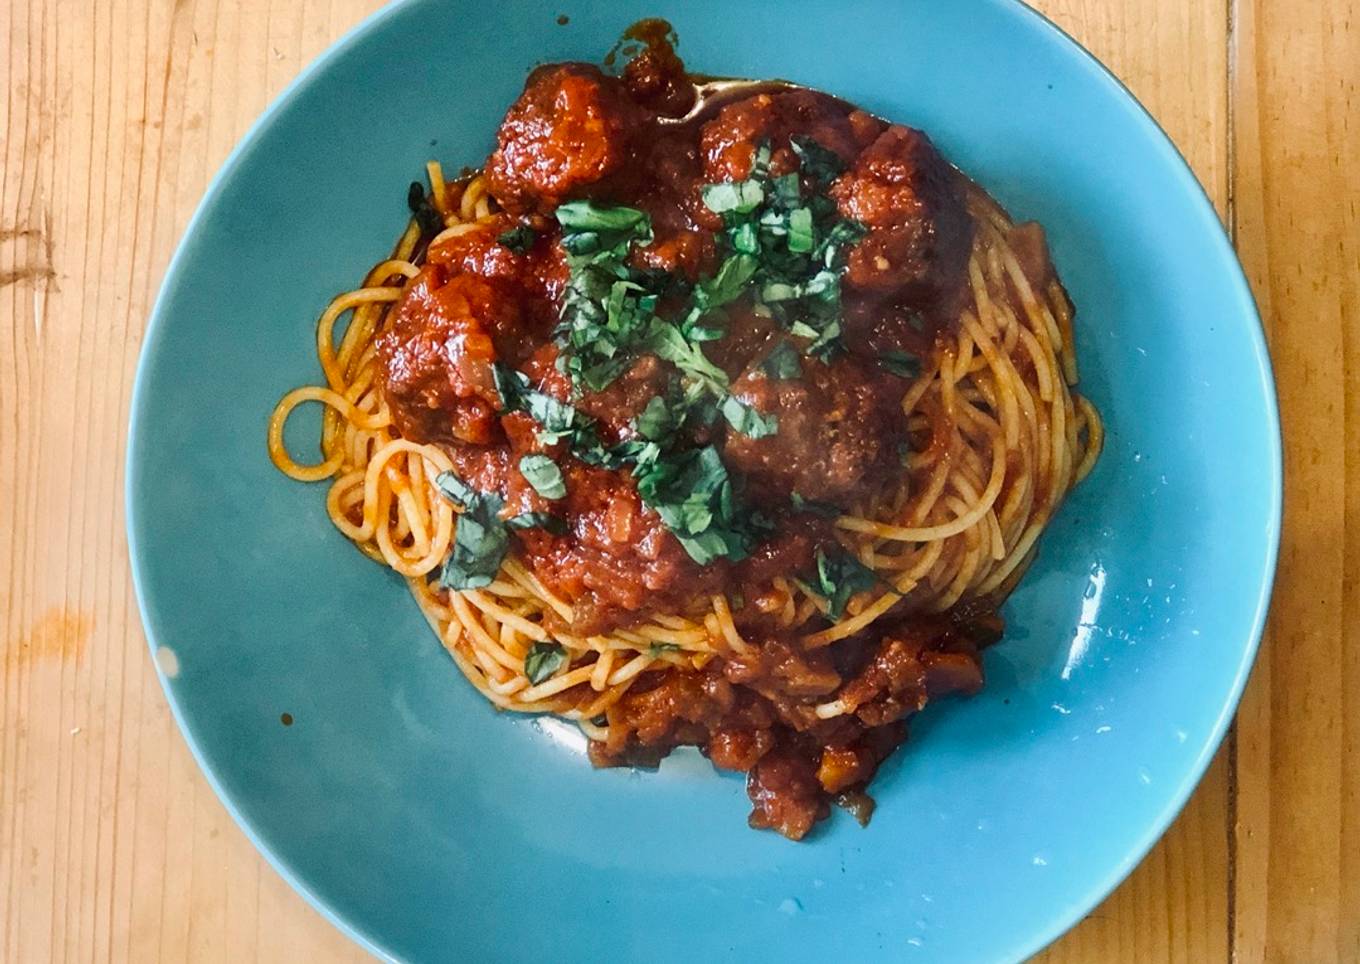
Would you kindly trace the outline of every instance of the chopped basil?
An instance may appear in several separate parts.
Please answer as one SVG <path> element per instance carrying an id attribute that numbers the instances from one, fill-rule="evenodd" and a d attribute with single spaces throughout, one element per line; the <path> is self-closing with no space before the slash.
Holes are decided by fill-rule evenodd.
<path id="1" fill-rule="evenodd" d="M 537 685 L 551 678 L 567 661 L 567 656 L 563 647 L 556 643 L 542 642 L 534 642 L 524 657 L 524 671 L 531 684 Z"/>
<path id="2" fill-rule="evenodd" d="M 568 533 L 569 529 L 565 520 L 558 516 L 544 512 L 529 512 L 513 516 L 505 520 L 505 524 L 510 528 L 519 530 L 533 528 L 539 528 L 555 535 L 564 535 Z"/>
<path id="3" fill-rule="evenodd" d="M 919 358 L 900 350 L 888 350 L 879 355 L 878 360 L 879 366 L 890 373 L 905 378 L 915 378 L 921 374 L 921 362 Z"/>
<path id="4" fill-rule="evenodd" d="M 587 447 L 596 444 L 593 421 L 579 413 L 574 406 L 531 388 L 527 375 L 498 362 L 493 365 L 493 378 L 504 412 L 524 411 L 540 425 L 536 438 L 541 444 L 550 445 L 569 439 L 575 447 Z"/>
<path id="5" fill-rule="evenodd" d="M 737 253 L 726 258 L 715 275 L 711 278 L 700 282 L 694 291 L 693 304 L 690 314 L 696 320 L 705 313 L 734 301 L 741 295 L 758 268 L 760 262 L 751 254 Z"/>
<path id="6" fill-rule="evenodd" d="M 644 275 L 626 264 L 632 245 L 650 243 L 653 237 L 650 221 L 645 212 L 632 208 L 597 204 L 590 201 L 574 201 L 559 206 L 555 214 L 563 229 L 561 240 L 572 276 L 563 300 L 560 322 L 555 332 L 563 351 L 559 361 L 574 383 L 598 392 L 612 382 L 627 367 L 629 352 L 648 329 L 659 295 L 640 284 Z"/>
<path id="7" fill-rule="evenodd" d="M 753 179 L 738 182 L 727 182 L 705 185 L 702 189 L 702 199 L 705 206 L 715 213 L 721 214 L 731 212 L 742 214 L 749 213 L 762 203 L 765 197 L 764 191 L 760 183 Z"/>
<path id="8" fill-rule="evenodd" d="M 839 157 L 810 139 L 798 138 L 793 143 L 807 181 L 815 191 L 806 193 L 797 172 L 771 178 L 769 174 L 770 148 L 763 143 L 757 151 L 747 181 L 706 186 L 704 192 L 705 204 L 724 216 L 724 227 L 719 243 L 731 252 L 723 268 L 735 258 L 754 258 L 756 268 L 742 279 L 753 286 L 757 309 L 766 306 L 778 321 L 809 341 L 805 351 L 826 361 L 844 349 L 841 339 L 841 282 L 847 248 L 862 237 L 866 229 L 857 222 L 842 218 L 833 201 L 822 192 L 842 168 Z M 697 313 L 703 314 L 702 284 L 695 297 Z"/>
<path id="9" fill-rule="evenodd" d="M 650 645 L 649 650 L 649 656 L 653 659 L 659 658 L 663 653 L 674 652 L 678 652 L 680 649 L 679 644 L 659 642 Z"/>
<path id="10" fill-rule="evenodd" d="M 716 394 L 724 394 L 728 383 L 726 373 L 707 359 L 699 345 L 688 339 L 676 325 L 655 318 L 650 329 L 645 346 L 659 357 L 672 363 L 684 373 L 702 381 Z"/>
<path id="11" fill-rule="evenodd" d="M 442 495 L 464 508 L 457 521 L 453 546 L 440 575 L 440 586 L 454 590 L 463 590 L 483 587 L 491 583 L 498 571 L 509 547 L 508 533 L 499 515 L 504 503 L 496 493 L 478 493 L 451 472 L 443 472 L 434 480 Z"/>
<path id="12" fill-rule="evenodd" d="M 635 470 L 639 492 L 645 504 L 654 510 L 694 560 L 703 566 L 722 556 L 738 561 L 748 555 L 758 533 L 769 525 L 754 514 L 742 514 L 734 495 L 732 481 L 716 449 L 712 445 L 673 454 L 656 454 L 647 462 L 639 461 Z"/>
<path id="13" fill-rule="evenodd" d="M 796 135 L 790 138 L 791 146 L 800 159 L 801 172 L 812 181 L 828 184 L 844 170 L 844 164 L 836 153 L 822 146 L 811 138 Z"/>
<path id="14" fill-rule="evenodd" d="M 676 427 L 675 414 L 661 396 L 654 396 L 634 421 L 634 427 L 644 438 L 654 441 L 660 441 L 668 438 Z"/>
<path id="15" fill-rule="evenodd" d="M 543 497 L 552 500 L 562 499 L 566 494 L 566 486 L 560 469 L 554 461 L 546 455 L 533 453 L 524 455 L 520 460 L 519 465 L 520 472 L 538 494 Z"/>
<path id="16" fill-rule="evenodd" d="M 648 221 L 648 215 L 640 210 L 623 206 L 603 205 L 590 200 L 579 200 L 560 204 L 555 211 L 555 218 L 566 232 L 626 233 L 634 231 L 638 226 Z"/>
<path id="17" fill-rule="evenodd" d="M 795 510 L 830 519 L 839 517 L 842 513 L 841 509 L 833 504 L 824 501 L 808 500 L 795 491 L 791 495 L 791 503 Z"/>
<path id="18" fill-rule="evenodd" d="M 840 547 L 836 546 L 830 552 L 819 549 L 816 555 L 816 575 L 808 581 L 810 589 L 827 601 L 827 616 L 833 621 L 839 620 L 843 614 L 848 601 L 854 594 L 870 589 L 877 581 L 877 575 Z"/>
<path id="19" fill-rule="evenodd" d="M 427 196 L 422 185 L 417 181 L 412 181 L 409 187 L 407 201 L 408 207 L 418 224 L 423 235 L 434 235 L 444 228 L 444 221 Z"/>
<path id="20" fill-rule="evenodd" d="M 788 215 L 788 231 L 787 244 L 789 252 L 798 253 L 807 253 L 813 251 L 814 231 L 812 213 L 810 209 L 803 207 L 790 211 Z"/>
<path id="21" fill-rule="evenodd" d="M 499 244 L 517 253 L 525 253 L 532 247 L 536 240 L 537 236 L 536 232 L 527 225 L 520 225 L 498 235 L 497 240 Z"/>
<path id="22" fill-rule="evenodd" d="M 436 476 L 435 483 L 443 496 L 461 508 L 468 509 L 482 496 L 452 472 L 443 472 Z"/>
<path id="23" fill-rule="evenodd" d="M 717 271 L 695 282 L 629 263 L 634 249 L 654 242 L 650 217 L 641 209 L 582 200 L 560 205 L 555 212 L 570 274 L 555 335 L 559 346 L 558 369 L 570 378 L 573 392 L 601 391 L 633 365 L 638 353 L 650 352 L 677 368 L 679 375 L 669 389 L 652 398 L 632 422 L 637 436 L 606 447 L 594 424 L 569 401 L 533 389 L 526 375 L 496 364 L 495 381 L 505 411 L 524 411 L 536 421 L 541 444 L 559 445 L 588 465 L 614 469 L 631 467 L 641 497 L 700 565 L 721 557 L 742 559 L 769 528 L 768 521 L 742 507 L 733 481 L 714 446 L 691 447 L 689 429 L 713 424 L 720 414 L 733 430 L 758 439 L 778 431 L 778 419 L 731 395 L 729 375 L 705 355 L 703 344 L 726 336 L 728 305 L 749 296 L 752 311 L 773 320 L 802 342 L 779 341 L 759 366 L 766 377 L 786 379 L 801 375 L 799 351 L 827 360 L 841 350 L 841 284 L 847 248 L 865 234 L 862 224 L 842 218 L 824 189 L 841 169 L 840 158 L 805 137 L 793 143 L 802 171 L 771 177 L 771 145 L 758 144 L 747 179 L 702 187 L 703 204 L 723 217 Z M 566 493 L 560 467 L 547 455 L 535 454 L 520 460 L 521 473 L 542 496 L 559 499 Z M 534 235 L 508 232 L 499 239 L 508 246 L 533 244 Z M 535 525 L 527 519 L 507 522 L 500 528 Z"/>
<path id="24" fill-rule="evenodd" d="M 759 369 L 771 378 L 787 380 L 798 378 L 802 373 L 801 363 L 798 352 L 786 341 L 781 340 L 775 346 L 759 364 Z"/>
<path id="25" fill-rule="evenodd" d="M 778 426 L 777 415 L 762 413 L 752 406 L 742 401 L 735 396 L 730 395 L 725 398 L 720 407 L 724 417 L 733 429 L 753 439 L 763 438 L 776 433 Z"/>

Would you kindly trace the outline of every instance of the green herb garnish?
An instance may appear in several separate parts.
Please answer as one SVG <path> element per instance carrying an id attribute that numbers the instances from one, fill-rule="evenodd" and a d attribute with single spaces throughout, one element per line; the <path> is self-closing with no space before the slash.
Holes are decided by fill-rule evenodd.
<path id="1" fill-rule="evenodd" d="M 880 354 L 878 358 L 879 366 L 890 373 L 903 378 L 914 379 L 920 375 L 922 368 L 920 359 L 908 353 L 898 350 L 889 350 Z"/>
<path id="2" fill-rule="evenodd" d="M 795 510 L 815 515 L 823 518 L 832 519 L 839 517 L 843 512 L 840 508 L 831 503 L 815 500 L 807 500 L 796 491 L 791 494 L 791 503 Z"/>
<path id="3" fill-rule="evenodd" d="M 556 333 L 564 352 L 558 360 L 574 382 L 598 392 L 612 382 L 626 368 L 633 345 L 645 334 L 653 315 L 658 295 L 641 285 L 642 275 L 625 263 L 633 244 L 649 244 L 653 237 L 650 221 L 645 212 L 630 207 L 604 205 L 589 201 L 575 201 L 560 205 L 554 213 L 563 230 L 561 240 L 572 273 Z"/>
<path id="4" fill-rule="evenodd" d="M 418 224 L 423 235 L 431 235 L 436 234 L 443 229 L 444 223 L 442 218 L 434 207 L 431 200 L 426 194 L 422 185 L 417 181 L 412 181 L 409 187 L 407 201 L 408 207 Z"/>
<path id="5" fill-rule="evenodd" d="M 751 173 L 746 181 L 705 187 L 702 197 L 707 207 L 724 217 L 724 229 L 718 240 L 734 257 L 753 259 L 757 267 L 746 277 L 755 287 L 757 304 L 764 304 L 787 329 L 809 341 L 805 353 L 827 360 L 844 349 L 841 339 L 841 276 L 844 270 L 846 249 L 861 238 L 866 230 L 860 223 L 840 217 L 834 203 L 823 193 L 805 194 L 798 174 L 769 177 L 770 147 L 763 143 L 756 151 Z M 823 188 L 842 170 L 838 156 L 809 139 L 801 138 L 793 142 L 808 181 Z"/>
<path id="6" fill-rule="evenodd" d="M 819 549 L 816 555 L 816 572 L 814 577 L 808 580 L 808 588 L 827 600 L 827 617 L 833 621 L 838 621 L 843 614 L 848 600 L 855 594 L 872 588 L 878 581 L 877 575 L 837 545 L 829 552 Z"/>
<path id="7" fill-rule="evenodd" d="M 493 581 L 508 550 L 509 540 L 507 529 L 499 516 L 504 501 L 496 494 L 477 492 L 451 472 L 443 472 L 436 477 L 435 482 L 441 493 L 463 509 L 457 521 L 453 546 L 440 574 L 440 585 L 453 591 L 484 587 Z"/>
<path id="8" fill-rule="evenodd" d="M 799 353 L 786 341 L 781 340 L 775 346 L 759 364 L 759 369 L 771 378 L 785 380 L 798 378 L 802 373 Z"/>
<path id="9" fill-rule="evenodd" d="M 531 684 L 536 685 L 550 679 L 567 661 L 566 651 L 559 644 L 546 642 L 534 642 L 524 657 L 524 671 Z"/>
<path id="10" fill-rule="evenodd" d="M 534 244 L 537 238 L 536 232 L 527 225 L 520 225 L 497 236 L 498 243 L 516 253 L 522 254 L 528 251 Z"/>
<path id="11" fill-rule="evenodd" d="M 529 512 L 513 516 L 505 520 L 505 524 L 510 528 L 520 530 L 532 528 L 538 528 L 555 535 L 564 535 L 568 533 L 569 529 L 565 520 L 558 516 L 545 512 Z"/>
<path id="12" fill-rule="evenodd" d="M 549 456 L 537 453 L 523 455 L 519 462 L 520 472 L 533 489 L 542 497 L 552 500 L 562 499 L 566 494 L 566 487 L 560 468 Z"/>
<path id="13" fill-rule="evenodd" d="M 748 555 L 759 534 L 769 527 L 757 514 L 744 512 L 734 497 L 732 481 L 716 449 L 712 445 L 679 453 L 659 454 L 646 461 L 639 461 L 634 472 L 643 501 L 657 513 L 693 559 L 703 566 L 722 556 L 738 561 Z"/>
<path id="14" fill-rule="evenodd" d="M 729 394 L 719 406 L 724 417 L 734 430 L 754 439 L 762 438 L 776 433 L 778 428 L 778 420 L 776 415 L 762 413 L 754 407 L 742 401 L 735 396 Z"/>
<path id="15" fill-rule="evenodd" d="M 811 138 L 795 135 L 790 138 L 791 146 L 800 159 L 800 168 L 803 174 L 813 181 L 828 185 L 844 170 L 844 164 L 836 153 L 822 146 Z"/>

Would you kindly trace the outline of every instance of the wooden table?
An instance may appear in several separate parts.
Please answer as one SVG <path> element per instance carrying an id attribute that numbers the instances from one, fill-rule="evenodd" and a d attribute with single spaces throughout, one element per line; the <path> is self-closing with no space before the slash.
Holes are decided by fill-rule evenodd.
<path id="1" fill-rule="evenodd" d="M 129 582 L 122 502 L 126 412 L 145 319 L 171 252 L 208 179 L 252 119 L 300 67 L 375 6 L 375 0 L 3 0 L 0 4 L 0 71 L 8 76 L 0 113 L 0 515 L 0 960 L 239 961 L 357 960 L 364 957 L 260 859 L 203 780 L 172 720 L 149 661 Z M 1054 962 L 1360 961 L 1360 366 L 1360 0 L 1045 0 L 1039 5 L 1116 71 L 1160 120 L 1198 173 L 1239 247 L 1269 328 L 1284 416 L 1289 504 L 1271 628 L 1232 734 L 1188 807 L 1162 842 L 1114 895 L 1044 956 Z"/>

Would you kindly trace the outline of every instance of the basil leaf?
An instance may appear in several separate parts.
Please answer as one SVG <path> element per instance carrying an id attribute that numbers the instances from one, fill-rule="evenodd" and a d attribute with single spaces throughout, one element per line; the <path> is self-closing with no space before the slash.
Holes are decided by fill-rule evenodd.
<path id="1" fill-rule="evenodd" d="M 590 200 L 578 200 L 564 203 L 555 208 L 554 217 L 565 230 L 577 232 L 584 231 L 603 232 L 630 231 L 649 220 L 646 213 L 638 209 L 622 206 L 602 205 Z"/>
<path id="2" fill-rule="evenodd" d="M 675 324 L 655 319 L 649 330 L 646 347 L 659 357 L 674 364 L 684 372 L 708 383 L 717 394 L 725 391 L 728 381 L 726 373 L 707 359 L 699 345 L 688 340 Z"/>
<path id="3" fill-rule="evenodd" d="M 702 312 L 727 304 L 739 297 L 759 266 L 759 262 L 753 255 L 738 253 L 725 259 L 718 271 L 712 278 L 700 283 L 695 292 L 696 308 Z"/>
<path id="4" fill-rule="evenodd" d="M 550 679 L 567 661 L 567 656 L 563 647 L 556 643 L 544 642 L 535 642 L 529 649 L 524 658 L 524 671 L 531 684 L 536 685 Z"/>
<path id="5" fill-rule="evenodd" d="M 408 206 L 419 226 L 423 235 L 431 235 L 436 234 L 443 229 L 444 225 L 443 219 L 433 205 L 420 182 L 414 181 L 409 185 L 407 200 Z"/>
<path id="6" fill-rule="evenodd" d="M 703 566 L 721 557 L 739 560 L 746 557 L 758 536 L 768 528 L 768 523 L 752 514 L 743 517 L 733 493 L 732 482 L 716 449 L 712 445 L 675 454 L 659 454 L 647 463 L 639 461 L 634 473 L 643 502 L 655 511 L 693 560 Z"/>
<path id="7" fill-rule="evenodd" d="M 445 498 L 462 508 L 469 508 L 481 495 L 452 472 L 442 472 L 435 477 L 436 486 Z"/>
<path id="8" fill-rule="evenodd" d="M 462 506 L 463 511 L 458 517 L 452 549 L 441 571 L 440 586 L 457 591 L 482 587 L 491 583 L 498 572 L 509 547 L 508 533 L 499 515 L 504 502 L 497 494 L 477 492 L 451 472 L 445 472 L 436 477 L 436 484 L 442 493 Z"/>
<path id="9" fill-rule="evenodd" d="M 558 516 L 544 512 L 529 512 L 513 516 L 505 520 L 505 524 L 510 528 L 520 530 L 532 528 L 539 528 L 555 535 L 565 535 L 569 532 L 569 528 L 565 520 Z"/>
<path id="10" fill-rule="evenodd" d="M 536 232 L 527 225 L 520 225 L 497 236 L 498 243 L 516 253 L 522 254 L 528 251 L 534 244 L 537 238 Z"/>
<path id="11" fill-rule="evenodd" d="M 798 352 L 789 342 L 781 340 L 775 346 L 759 364 L 759 369 L 771 378 L 787 380 L 797 378 L 802 374 L 802 370 Z"/>
<path id="12" fill-rule="evenodd" d="M 808 580 L 809 588 L 827 601 L 827 615 L 833 622 L 839 620 L 843 614 L 848 600 L 855 594 L 872 588 L 878 581 L 875 574 L 838 545 L 829 552 L 819 549 L 816 555 L 816 573 L 814 579 Z"/>
<path id="13" fill-rule="evenodd" d="M 519 462 L 520 472 L 538 494 L 550 500 L 562 499 L 566 494 L 566 486 L 560 469 L 554 461 L 546 455 L 533 453 L 524 455 Z"/>
<path id="14" fill-rule="evenodd" d="M 840 508 L 831 503 L 814 500 L 808 500 L 801 496 L 798 492 L 794 491 L 791 495 L 791 503 L 795 510 L 830 519 L 838 518 L 842 513 Z"/>
<path id="15" fill-rule="evenodd" d="M 914 379 L 920 375 L 922 368 L 920 359 L 903 351 L 897 350 L 889 350 L 880 354 L 878 358 L 879 366 L 890 373 L 903 378 Z"/>
<path id="16" fill-rule="evenodd" d="M 762 413 L 752 406 L 743 402 L 736 397 L 730 395 L 721 403 L 721 410 L 724 417 L 735 430 L 753 439 L 757 439 L 776 434 L 778 426 L 777 415 Z"/>
<path id="17" fill-rule="evenodd" d="M 526 375 L 497 361 L 493 366 L 493 378 L 495 387 L 500 398 L 503 412 L 510 412 L 522 409 L 525 395 L 529 388 L 529 380 Z"/>
<path id="18" fill-rule="evenodd" d="M 680 649 L 679 645 L 674 643 L 659 643 L 652 643 L 649 647 L 649 656 L 653 659 L 659 658 L 662 653 L 673 652 L 678 652 Z"/>
<path id="19" fill-rule="evenodd" d="M 722 214 L 730 212 L 741 214 L 749 213 L 762 203 L 765 197 L 764 190 L 754 178 L 737 182 L 723 182 L 715 184 L 704 185 L 701 192 L 703 204 L 715 213 Z"/>
<path id="20" fill-rule="evenodd" d="M 653 396 L 634 422 L 634 427 L 644 438 L 654 441 L 666 439 L 678 425 L 670 408 L 661 396 Z"/>
<path id="21" fill-rule="evenodd" d="M 801 172 L 811 180 L 827 184 L 838 176 L 844 169 L 844 164 L 836 153 L 824 147 L 810 137 L 794 135 L 790 139 L 791 146 L 800 159 Z"/>
<path id="22" fill-rule="evenodd" d="M 640 283 L 645 279 L 658 284 L 649 274 L 628 267 L 627 259 L 633 244 L 648 244 L 654 238 L 649 217 L 638 209 L 576 201 L 559 206 L 555 215 L 563 226 L 562 243 L 572 275 L 562 302 L 560 322 L 554 332 L 563 351 L 559 358 L 560 368 L 571 376 L 573 385 L 601 391 L 627 368 L 630 352 L 647 331 L 660 293 Z"/>
<path id="23" fill-rule="evenodd" d="M 810 209 L 803 207 L 789 212 L 788 219 L 788 226 L 787 247 L 790 252 L 807 253 L 812 251 L 814 247 L 814 231 L 812 213 Z"/>

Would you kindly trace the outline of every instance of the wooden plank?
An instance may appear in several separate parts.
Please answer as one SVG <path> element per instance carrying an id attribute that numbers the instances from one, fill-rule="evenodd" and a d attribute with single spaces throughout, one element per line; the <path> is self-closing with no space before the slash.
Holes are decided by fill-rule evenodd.
<path id="1" fill-rule="evenodd" d="M 1228 208 L 1227 16 L 1223 0 L 1142 0 L 1118 4 L 1102 0 L 1048 0 L 1035 5 L 1085 45 L 1126 84 L 1157 119 L 1184 154 L 1223 217 Z M 1194 963 L 1226 960 L 1229 955 L 1229 747 L 1225 745 L 1181 816 L 1130 878 L 1082 923 L 1037 959 L 1055 964 L 1166 961 Z"/>
<path id="2" fill-rule="evenodd" d="M 1360 570 L 1360 474 L 1360 380 L 1360 178 L 1355 167 L 1360 148 L 1360 4 L 1354 0 L 1239 0 L 1235 9 L 1233 93 L 1234 215 L 1238 246 L 1266 318 L 1281 399 L 1288 508 L 1269 637 L 1239 719 L 1234 940 L 1237 961 L 1354 961 L 1360 958 L 1360 775 L 1360 621 L 1357 581 Z"/>
<path id="3" fill-rule="evenodd" d="M 303 902 L 256 854 L 202 779 L 171 719 L 148 659 L 129 585 L 121 494 L 126 410 L 144 321 L 172 249 L 212 172 L 267 100 L 336 34 L 377 4 L 375 0 L 225 3 L 130 0 L 81 4 L 0 2 L 0 68 L 8 95 L 0 98 L 0 493 L 0 911 L 0 960 L 361 960 L 366 956 Z"/>

